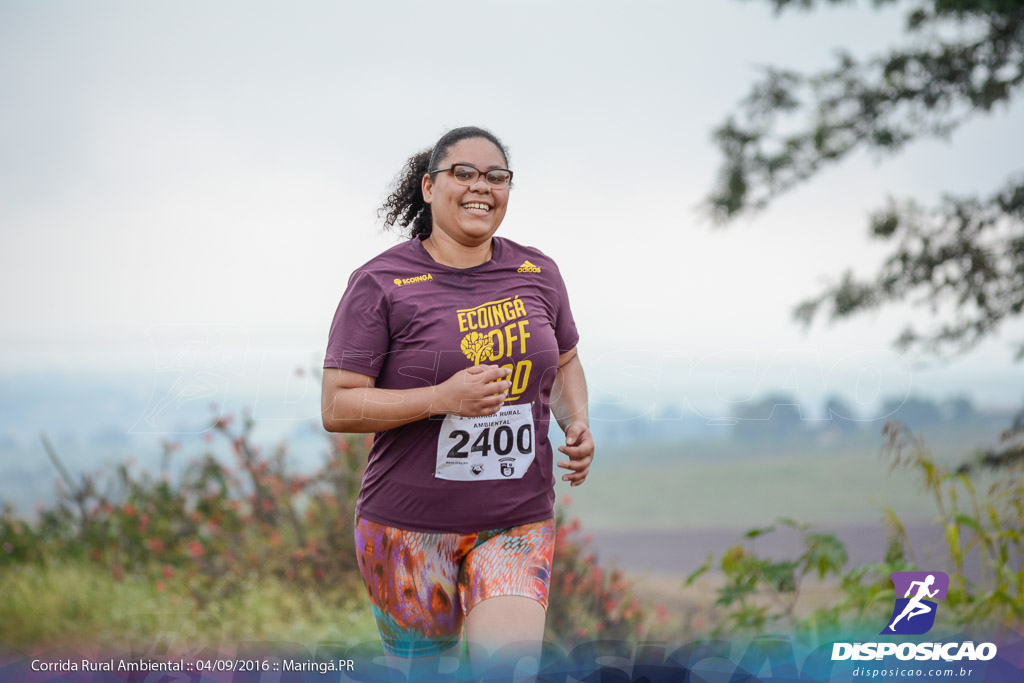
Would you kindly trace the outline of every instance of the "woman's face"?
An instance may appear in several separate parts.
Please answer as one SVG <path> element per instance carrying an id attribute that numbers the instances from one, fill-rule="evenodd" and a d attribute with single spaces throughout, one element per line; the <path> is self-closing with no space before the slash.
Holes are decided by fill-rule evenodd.
<path id="1" fill-rule="evenodd" d="M 495 188 L 488 183 L 482 173 L 472 185 L 463 185 L 457 182 L 449 170 L 437 174 L 434 181 L 426 174 L 422 181 L 422 190 L 425 201 L 430 204 L 434 229 L 440 229 L 458 243 L 468 246 L 478 246 L 490 238 L 502 222 L 507 206 L 509 187 Z M 500 149 L 486 138 L 469 138 L 458 142 L 451 147 L 444 158 L 438 162 L 437 168 L 448 168 L 455 164 L 467 164 L 482 172 L 495 168 L 506 168 L 506 161 Z"/>

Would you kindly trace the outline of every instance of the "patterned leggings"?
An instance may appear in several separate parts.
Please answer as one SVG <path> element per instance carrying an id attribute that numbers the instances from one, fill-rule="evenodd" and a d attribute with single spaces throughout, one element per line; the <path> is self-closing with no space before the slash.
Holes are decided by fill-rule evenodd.
<path id="1" fill-rule="evenodd" d="M 355 533 L 358 564 L 372 604 L 372 608 L 385 650 L 397 656 L 420 656 L 440 653 L 458 642 L 465 616 L 479 602 L 494 596 L 524 596 L 538 601 L 547 609 L 554 536 L 554 519 L 507 528 L 471 533 L 432 533 L 403 530 L 357 517 Z"/>

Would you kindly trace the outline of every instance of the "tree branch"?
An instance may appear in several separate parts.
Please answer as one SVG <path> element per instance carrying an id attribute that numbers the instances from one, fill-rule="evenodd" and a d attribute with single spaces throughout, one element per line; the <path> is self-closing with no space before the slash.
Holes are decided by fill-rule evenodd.
<path id="1" fill-rule="evenodd" d="M 878 154 L 892 154 L 919 137 L 946 137 L 971 116 L 1012 100 L 1024 83 L 1024 6 L 1005 0 L 919 0 L 906 17 L 907 28 L 916 38 L 911 45 L 862 62 L 841 51 L 835 68 L 811 75 L 766 66 L 764 75 L 740 106 L 741 116 L 731 116 L 712 135 L 725 157 L 717 185 L 706 199 L 705 208 L 716 223 L 725 223 L 745 212 L 756 212 L 827 165 L 839 161 L 858 148 L 867 148 Z M 772 0 L 778 11 L 795 4 L 806 9 L 814 7 L 812 0 Z M 955 41 L 939 38 L 951 31 L 959 36 Z M 796 133 L 781 132 L 796 127 Z"/>
<path id="2" fill-rule="evenodd" d="M 957 354 L 969 349 L 998 328 L 1006 319 L 1018 317 L 1024 312 L 1024 177 L 1009 182 L 1004 189 L 985 199 L 944 197 L 939 206 L 928 210 L 911 201 L 893 202 L 871 218 L 871 234 L 877 238 L 897 241 L 897 246 L 872 280 L 857 280 L 850 271 L 820 294 L 797 305 L 793 317 L 807 327 L 818 314 L 836 320 L 886 304 L 909 300 L 932 307 L 933 312 L 944 302 L 952 302 L 956 314 L 954 322 L 940 325 L 924 335 L 909 327 L 895 343 L 903 351 L 917 345 L 934 354 L 955 347 Z M 1024 357 L 1024 342 L 1017 350 L 1018 358 Z"/>

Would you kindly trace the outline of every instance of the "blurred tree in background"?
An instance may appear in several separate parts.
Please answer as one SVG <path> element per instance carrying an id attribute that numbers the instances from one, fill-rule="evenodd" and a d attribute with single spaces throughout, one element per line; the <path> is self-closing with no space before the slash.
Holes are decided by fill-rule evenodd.
<path id="1" fill-rule="evenodd" d="M 968 119 L 1008 104 L 1019 95 L 1024 78 L 1024 4 L 1018 0 L 873 0 L 872 6 L 904 5 L 905 42 L 885 53 L 861 60 L 841 49 L 834 67 L 809 74 L 769 66 L 735 113 L 713 132 L 724 159 L 719 178 L 705 205 L 719 225 L 765 208 L 773 199 L 861 148 L 885 156 L 920 138 L 947 137 Z M 987 196 L 944 196 L 936 206 L 924 206 L 912 199 L 891 199 L 870 217 L 869 234 L 894 246 L 874 278 L 858 279 L 848 268 L 833 285 L 797 306 L 793 315 L 807 326 L 819 314 L 834 320 L 907 299 L 928 305 L 935 315 L 941 305 L 951 305 L 955 314 L 923 332 L 909 325 L 895 342 L 903 350 L 915 347 L 933 354 L 966 352 L 1009 320 L 1019 319 L 1024 311 L 1024 174 L 1019 170 Z M 794 7 L 810 11 L 826 4 L 849 4 L 848 0 L 769 0 L 778 13 Z M 1005 464 L 1022 459 L 1024 445 L 989 453 L 988 464 Z M 1004 436 L 1004 443 L 1023 433 L 1024 412 Z M 1020 340 L 1015 359 L 1024 359 L 1024 340 Z"/>
<path id="2" fill-rule="evenodd" d="M 758 401 L 744 402 L 737 407 L 737 416 L 739 420 L 734 432 L 737 438 L 749 440 L 754 439 L 778 440 L 802 433 L 805 427 L 799 402 L 791 395 L 777 393 L 769 395 Z"/>

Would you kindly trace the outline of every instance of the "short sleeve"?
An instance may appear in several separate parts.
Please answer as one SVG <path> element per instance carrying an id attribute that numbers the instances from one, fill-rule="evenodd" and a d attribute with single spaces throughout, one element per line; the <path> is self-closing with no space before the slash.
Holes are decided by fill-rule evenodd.
<path id="1" fill-rule="evenodd" d="M 382 290 L 369 274 L 357 270 L 352 275 L 336 311 L 330 330 L 324 364 L 324 368 L 341 368 L 374 377 L 379 376 L 389 345 L 389 333 L 387 304 Z"/>
<path id="2" fill-rule="evenodd" d="M 568 352 L 576 346 L 579 340 L 579 336 L 571 310 L 569 299 L 564 281 L 556 268 L 555 273 L 557 280 L 555 284 L 558 292 L 558 304 L 554 328 L 557 343 L 560 354 Z"/>

